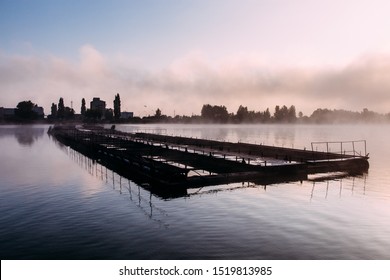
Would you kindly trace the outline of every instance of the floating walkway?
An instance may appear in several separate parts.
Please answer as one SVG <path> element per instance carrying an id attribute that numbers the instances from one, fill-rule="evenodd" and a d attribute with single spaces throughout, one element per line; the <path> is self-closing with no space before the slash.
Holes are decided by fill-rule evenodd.
<path id="1" fill-rule="evenodd" d="M 187 188 L 236 182 L 250 182 L 265 184 L 302 180 L 307 179 L 308 174 L 334 172 L 345 172 L 351 174 L 361 174 L 369 169 L 368 156 L 365 150 L 365 141 L 336 142 L 341 145 L 341 153 L 333 153 L 329 151 L 329 144 L 334 144 L 335 142 L 313 143 L 326 145 L 326 151 L 315 151 L 312 144 L 312 151 L 243 143 L 235 143 L 147 133 L 129 133 L 98 127 L 55 126 L 49 129 L 49 134 L 62 143 L 83 154 L 111 168 L 124 176 L 134 178 L 143 184 L 153 187 L 178 188 Z M 355 145 L 360 142 L 364 144 L 364 154 L 356 152 Z M 352 146 L 352 154 L 346 154 L 342 144 Z"/>

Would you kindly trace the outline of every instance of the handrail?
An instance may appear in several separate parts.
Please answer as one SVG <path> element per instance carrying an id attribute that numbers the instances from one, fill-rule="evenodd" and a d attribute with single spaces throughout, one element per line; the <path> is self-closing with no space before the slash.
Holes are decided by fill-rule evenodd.
<path id="1" fill-rule="evenodd" d="M 355 145 L 357 143 L 364 143 L 364 155 L 367 156 L 367 149 L 366 140 L 352 140 L 350 141 L 327 141 L 315 142 L 311 142 L 311 147 L 313 152 L 314 150 L 314 145 L 317 145 L 326 144 L 326 152 L 329 153 L 329 144 L 340 144 L 340 154 L 345 154 L 346 150 L 344 149 L 343 151 L 343 143 L 345 148 L 345 144 L 351 144 L 352 146 L 352 151 L 348 151 L 348 152 L 352 152 L 354 156 L 358 155 L 359 156 L 363 156 L 357 150 L 356 152 Z"/>

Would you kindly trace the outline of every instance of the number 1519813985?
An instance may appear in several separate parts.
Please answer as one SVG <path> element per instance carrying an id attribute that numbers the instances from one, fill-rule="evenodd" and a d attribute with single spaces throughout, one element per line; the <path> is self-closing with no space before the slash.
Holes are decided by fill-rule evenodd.
<path id="1" fill-rule="evenodd" d="M 268 276 L 272 274 L 272 267 L 231 267 L 225 266 L 227 267 L 214 267 L 213 270 L 213 275 L 227 275 L 225 276 L 232 275 L 249 275 L 247 276 L 254 275 L 259 275 Z"/>

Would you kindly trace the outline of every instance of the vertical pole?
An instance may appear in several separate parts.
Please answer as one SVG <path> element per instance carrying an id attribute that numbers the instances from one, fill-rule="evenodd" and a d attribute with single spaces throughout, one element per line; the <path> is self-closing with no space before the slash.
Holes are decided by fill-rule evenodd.
<path id="1" fill-rule="evenodd" d="M 150 208 L 150 217 L 153 217 L 153 211 L 152 196 L 152 192 L 150 192 L 150 198 L 149 196 L 150 200 L 149 202 Z"/>
<path id="2" fill-rule="evenodd" d="M 141 186 L 138 186 L 138 193 L 139 203 L 139 207 L 141 203 L 140 187 Z"/>
<path id="3" fill-rule="evenodd" d="M 366 148 L 366 140 L 364 140 L 365 153 L 365 157 L 367 155 Z"/>
<path id="4" fill-rule="evenodd" d="M 132 192 L 130 180 L 128 180 L 129 188 L 130 198 L 132 201 Z"/>

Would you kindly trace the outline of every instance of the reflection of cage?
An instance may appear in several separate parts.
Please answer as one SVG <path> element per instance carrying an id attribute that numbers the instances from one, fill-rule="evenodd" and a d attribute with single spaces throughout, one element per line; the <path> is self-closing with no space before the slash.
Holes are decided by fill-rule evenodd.
<path id="1" fill-rule="evenodd" d="M 119 195 L 128 194 L 129 196 L 129 200 L 147 216 L 151 219 L 159 223 L 163 224 L 162 217 L 167 215 L 166 211 L 155 205 L 152 199 L 154 197 L 152 193 L 133 181 L 124 177 L 103 165 L 96 160 L 90 158 L 77 151 L 65 146 L 62 146 L 63 150 L 81 167 L 85 169 L 88 173 L 104 182 L 115 190 L 119 191 Z"/>
<path id="2" fill-rule="evenodd" d="M 181 197 L 189 197 L 206 195 L 221 192 L 229 192 L 242 189 L 260 189 L 266 191 L 271 184 L 278 188 L 280 182 L 282 185 L 290 181 L 281 181 L 275 184 L 274 182 L 254 182 L 246 181 L 224 184 L 207 185 L 207 189 L 203 186 L 195 188 L 188 188 L 184 193 L 173 193 L 167 192 L 158 193 L 147 183 L 142 183 L 134 181 L 127 177 L 120 174 L 106 166 L 99 160 L 93 159 L 67 146 L 61 145 L 60 142 L 55 141 L 61 149 L 81 167 L 85 169 L 88 173 L 104 182 L 114 190 L 118 191 L 120 195 L 127 194 L 131 202 L 142 212 L 148 217 L 164 226 L 168 226 L 164 218 L 168 216 L 168 212 L 158 205 L 160 200 L 168 200 Z M 323 195 L 326 200 L 328 198 L 328 194 L 341 196 L 343 190 L 349 190 L 353 193 L 357 190 L 363 195 L 365 195 L 366 189 L 366 173 L 352 175 L 347 172 L 337 172 L 309 174 L 309 176 L 305 179 L 300 178 L 301 186 L 303 181 L 312 182 L 312 187 L 310 196 L 310 200 L 316 197 Z M 328 149 L 332 144 L 337 143 L 341 146 L 340 142 L 313 142 L 313 147 L 317 144 L 322 144 L 324 148 L 326 143 L 328 143 Z M 354 141 L 352 142 L 362 142 L 362 147 L 364 141 Z M 198 172 L 200 170 L 192 170 Z M 197 175 L 202 177 L 202 174 Z M 349 141 L 350 145 L 353 144 Z M 346 142 L 344 142 L 343 148 Z"/>
<path id="3" fill-rule="evenodd" d="M 339 173 L 336 172 L 326 177 L 318 178 L 314 177 L 307 180 L 312 182 L 312 188 L 310 198 L 311 201 L 314 197 L 321 197 L 322 194 L 326 200 L 330 194 L 331 195 L 341 197 L 343 192 L 349 191 L 352 195 L 356 194 L 364 196 L 366 195 L 367 179 L 367 174 L 363 174 L 362 176 L 355 176 L 353 177 L 345 176 L 345 174 Z"/>
<path id="4" fill-rule="evenodd" d="M 345 155 L 360 156 L 367 156 L 367 153 L 366 140 L 357 140 L 353 141 L 338 141 L 316 142 L 312 142 L 311 145 L 312 151 L 317 151 L 331 153 L 336 153 Z"/>

